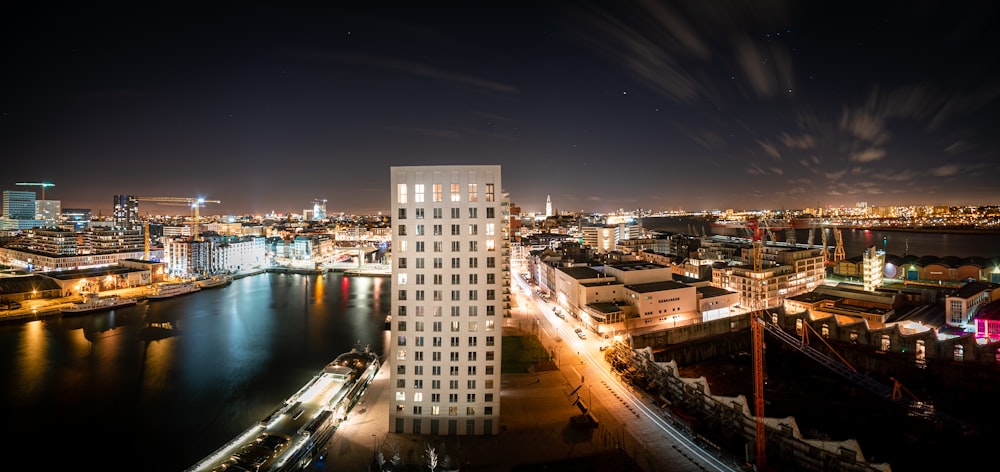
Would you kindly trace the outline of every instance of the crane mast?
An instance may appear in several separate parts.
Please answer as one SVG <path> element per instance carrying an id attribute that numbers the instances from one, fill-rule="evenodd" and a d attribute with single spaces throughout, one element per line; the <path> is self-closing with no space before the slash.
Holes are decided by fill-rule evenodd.
<path id="1" fill-rule="evenodd" d="M 836 246 L 834 250 L 833 260 L 835 263 L 845 259 L 845 250 L 844 250 L 842 234 L 840 228 L 835 228 L 835 232 Z"/>
<path id="2" fill-rule="evenodd" d="M 751 311 L 749 319 L 751 328 L 753 357 L 754 411 L 756 422 L 756 464 L 758 472 L 765 470 L 766 460 L 766 426 L 764 420 L 764 341 L 763 337 L 764 327 L 762 318 L 766 307 L 763 280 L 763 242 L 760 228 L 756 220 L 749 224 L 753 231 L 752 248 L 753 267 L 754 269 L 751 288 Z"/>
<path id="3" fill-rule="evenodd" d="M 170 204 L 181 204 L 190 205 L 194 211 L 194 227 L 192 233 L 194 241 L 200 241 L 200 207 L 207 203 L 222 203 L 218 200 L 209 200 L 198 197 L 140 197 L 135 197 L 136 201 L 142 201 L 163 203 Z M 145 242 L 144 246 L 146 260 L 149 256 L 149 242 L 148 219 L 144 227 L 144 234 Z"/>
<path id="4" fill-rule="evenodd" d="M 830 254 L 828 245 L 827 234 L 827 229 L 822 226 L 821 231 L 822 243 L 821 256 L 823 256 L 824 264 L 829 264 L 830 260 Z"/>

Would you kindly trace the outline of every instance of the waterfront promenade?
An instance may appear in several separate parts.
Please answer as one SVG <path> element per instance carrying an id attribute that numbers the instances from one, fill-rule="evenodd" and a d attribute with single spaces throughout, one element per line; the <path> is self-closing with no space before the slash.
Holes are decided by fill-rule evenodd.
<path id="1" fill-rule="evenodd" d="M 63 297 L 26 300 L 21 303 L 21 308 L 10 310 L 0 309 L 0 322 L 24 322 L 61 316 L 60 308 L 83 301 L 83 297 L 78 295 Z M 142 300 L 151 292 L 151 285 L 101 291 L 99 296 L 116 296 L 125 298 L 132 297 Z M 263 273 L 264 269 L 250 272 L 241 273 L 233 276 L 233 280 Z"/>

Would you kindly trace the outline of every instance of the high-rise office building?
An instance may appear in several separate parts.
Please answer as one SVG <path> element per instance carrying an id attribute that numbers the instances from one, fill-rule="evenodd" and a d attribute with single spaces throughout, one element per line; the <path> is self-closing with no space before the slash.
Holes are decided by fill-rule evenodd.
<path id="1" fill-rule="evenodd" d="M 35 220 L 35 209 L 36 196 L 35 192 L 29 191 L 14 191 L 8 190 L 3 192 L 2 205 L 3 216 L 8 218 L 22 220 Z"/>
<path id="2" fill-rule="evenodd" d="M 44 226 L 55 226 L 59 220 L 62 212 L 61 209 L 61 200 L 36 200 L 35 204 L 36 212 L 36 219 L 44 221 Z"/>
<path id="3" fill-rule="evenodd" d="M 36 196 L 35 192 L 29 191 L 18 191 L 4 190 L 2 196 L 2 217 L 0 217 L 0 229 L 7 229 L 11 230 L 26 229 L 42 226 L 43 221 L 35 219 L 36 213 Z"/>
<path id="4" fill-rule="evenodd" d="M 139 221 L 138 201 L 134 195 L 114 195 L 114 204 L 113 219 L 114 227 L 120 229 L 134 230 L 140 228 Z"/>
<path id="5" fill-rule="evenodd" d="M 309 219 L 316 221 L 322 220 L 327 217 L 326 208 L 327 199 L 319 199 L 313 201 L 312 217 Z"/>
<path id="6" fill-rule="evenodd" d="M 391 183 L 393 312 L 390 345 L 392 402 L 389 418 L 389 431 L 408 434 L 449 435 L 489 435 L 499 433 L 502 319 L 505 315 L 507 253 L 500 165 L 473 165 L 469 166 L 419 166 L 391 167 Z"/>
<path id="7" fill-rule="evenodd" d="M 68 224 L 72 224 L 74 230 L 80 230 L 85 229 L 89 224 L 92 216 L 91 209 L 73 208 L 63 208 L 61 218 Z"/>

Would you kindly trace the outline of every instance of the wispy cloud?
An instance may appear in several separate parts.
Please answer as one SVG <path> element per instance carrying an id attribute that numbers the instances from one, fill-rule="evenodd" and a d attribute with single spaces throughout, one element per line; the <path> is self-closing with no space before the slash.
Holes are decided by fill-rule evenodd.
<path id="1" fill-rule="evenodd" d="M 776 146 L 768 142 L 760 140 L 757 140 L 758 145 L 771 157 L 776 160 L 781 160 L 781 155 Z"/>
<path id="2" fill-rule="evenodd" d="M 842 178 L 846 175 L 847 171 L 845 170 L 841 170 L 839 171 L 833 172 L 829 172 L 825 173 L 825 177 L 830 180 L 838 180 Z"/>
<path id="3" fill-rule="evenodd" d="M 782 92 L 793 89 L 793 79 L 791 57 L 786 49 L 776 47 L 772 45 L 770 47 L 755 44 L 749 36 L 735 40 L 733 46 L 736 52 L 737 60 L 753 90 L 758 97 L 772 97 Z"/>
<path id="4" fill-rule="evenodd" d="M 876 115 L 867 110 L 852 110 L 845 108 L 840 121 L 840 128 L 847 131 L 853 136 L 871 144 L 878 145 L 884 144 L 889 140 L 890 134 L 885 128 L 885 123 L 883 118 Z"/>
<path id="5" fill-rule="evenodd" d="M 490 91 L 514 94 L 520 92 L 516 87 L 500 82 L 438 68 L 428 64 L 381 56 L 298 49 L 300 50 L 286 50 L 287 54 L 318 61 L 326 61 L 345 62 L 360 65 L 370 66 L 420 77 L 470 86 Z"/>
<path id="6" fill-rule="evenodd" d="M 948 152 L 950 154 L 958 154 L 972 149 L 973 147 L 971 144 L 962 140 L 959 140 L 945 147 L 945 152 Z"/>
<path id="7" fill-rule="evenodd" d="M 872 174 L 872 177 L 878 180 L 892 182 L 908 182 L 912 181 L 917 177 L 917 173 L 909 169 L 905 169 L 901 171 L 885 170 Z"/>
<path id="8" fill-rule="evenodd" d="M 790 50 L 783 44 L 767 43 L 759 32 L 780 28 L 787 24 L 788 8 L 784 1 L 755 2 L 751 4 L 735 1 L 674 3 L 644 0 L 621 8 L 631 12 L 627 15 L 613 15 L 599 8 L 587 9 L 577 21 L 568 21 L 565 26 L 571 38 L 614 62 L 652 90 L 674 101 L 689 101 L 700 97 L 719 103 L 722 89 L 732 89 L 732 84 L 722 85 L 706 79 L 720 63 L 726 63 L 729 69 L 742 73 L 736 77 L 758 97 L 773 97 L 791 87 L 794 77 Z"/>
<path id="9" fill-rule="evenodd" d="M 962 115 L 974 112 L 987 105 L 1000 99 L 1000 84 L 994 81 L 981 85 L 970 91 L 953 91 L 951 96 L 940 99 L 933 111 L 933 115 L 928 124 L 928 128 L 933 129 L 939 127 L 956 115 Z"/>
<path id="10" fill-rule="evenodd" d="M 849 160 L 853 162 L 866 163 L 877 161 L 885 157 L 886 151 L 881 148 L 869 148 L 850 154 Z"/>
<path id="11" fill-rule="evenodd" d="M 703 147 L 708 150 L 717 150 L 726 147 L 726 142 L 722 136 L 717 133 L 709 131 L 703 131 L 696 133 L 687 133 L 688 137 Z"/>
<path id="12" fill-rule="evenodd" d="M 961 171 L 961 167 L 958 165 L 951 164 L 947 165 L 941 166 L 931 169 L 928 174 L 938 177 L 946 177 L 953 176 L 957 174 Z"/>
<path id="13" fill-rule="evenodd" d="M 807 168 L 820 165 L 821 159 L 814 155 L 808 158 L 802 159 L 798 161 L 802 166 Z"/>
<path id="14" fill-rule="evenodd" d="M 787 148 L 792 149 L 800 149 L 798 150 L 813 149 L 816 145 L 816 141 L 814 137 L 808 134 L 804 134 L 799 136 L 791 136 L 786 133 L 782 133 L 778 138 Z"/>

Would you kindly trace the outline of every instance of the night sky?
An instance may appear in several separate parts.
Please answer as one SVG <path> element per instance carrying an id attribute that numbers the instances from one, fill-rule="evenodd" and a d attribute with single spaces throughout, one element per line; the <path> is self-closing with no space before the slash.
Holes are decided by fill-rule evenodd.
<path id="1" fill-rule="evenodd" d="M 109 213 L 114 193 L 219 199 L 202 214 L 301 212 L 314 199 L 328 199 L 327 211 L 370 214 L 388 210 L 390 165 L 502 164 L 504 189 L 524 211 L 544 211 L 547 194 L 558 211 L 745 209 L 907 204 L 976 205 L 1000 204 L 1000 52 L 1000 2 L 851 2 L 709 1 L 685 2 L 465 2 L 461 3 L 323 2 L 321 7 L 298 2 L 126 2 L 17 2 L 3 11 L 0 123 L 0 189 L 39 190 L 15 185 L 18 181 L 49 181 L 46 198 L 62 200 L 62 206 Z M 142 213 L 180 213 L 184 210 L 141 204 Z"/>

